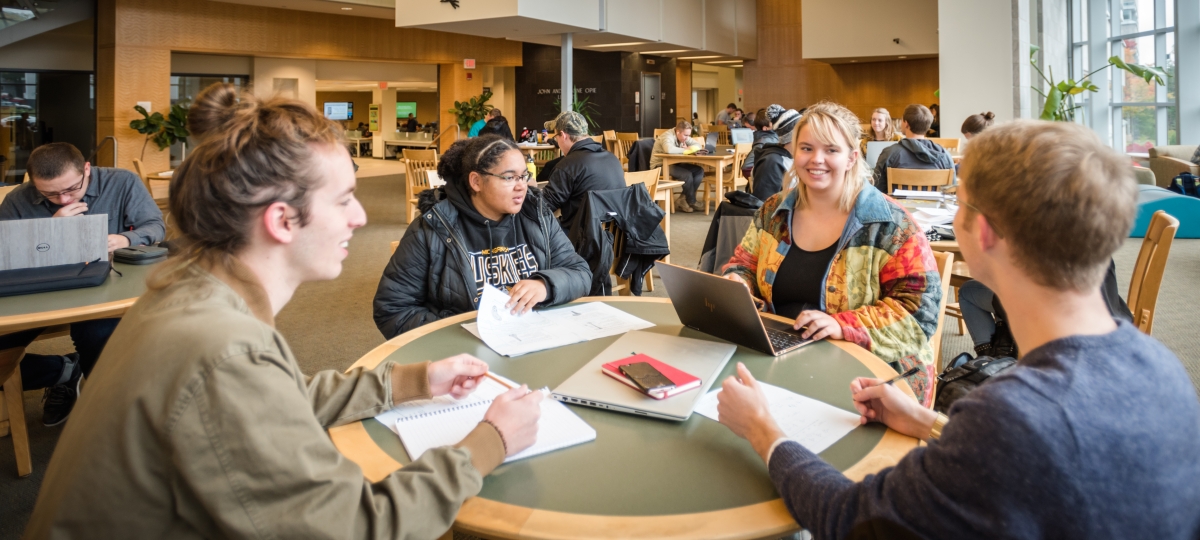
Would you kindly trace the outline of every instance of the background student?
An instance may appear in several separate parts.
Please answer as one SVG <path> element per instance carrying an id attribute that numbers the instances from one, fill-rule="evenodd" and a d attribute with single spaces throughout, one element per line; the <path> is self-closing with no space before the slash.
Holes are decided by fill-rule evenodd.
<path id="1" fill-rule="evenodd" d="M 466 354 L 437 362 L 402 365 L 385 361 L 375 369 L 303 375 L 284 338 L 274 328 L 274 318 L 302 283 L 334 279 L 340 274 L 354 230 L 366 223 L 366 214 L 354 195 L 356 181 L 341 129 L 305 103 L 278 98 L 264 102 L 227 84 L 216 84 L 198 95 L 189 113 L 189 131 L 206 135 L 172 177 L 170 198 L 185 249 L 151 274 L 148 291 L 132 306 L 114 335 L 82 399 L 80 418 L 66 427 L 52 458 L 25 537 L 170 538 L 435 538 L 447 531 L 463 501 L 479 492 L 484 477 L 506 457 L 532 444 L 536 438 L 540 393 L 508 392 L 492 402 L 482 421 L 458 445 L 431 450 L 374 484 L 329 441 L 328 428 L 376 415 L 406 401 L 447 394 L 460 397 L 471 393 L 488 366 Z"/>
<path id="2" fill-rule="evenodd" d="M 655 141 L 651 156 L 649 165 L 651 169 L 662 167 L 662 158 L 657 154 L 683 154 L 690 151 L 694 152 L 704 148 L 703 143 L 691 138 L 692 125 L 685 121 L 681 121 L 671 130 L 665 131 Z M 675 209 L 687 213 L 704 210 L 696 198 L 696 193 L 703 181 L 704 173 L 703 167 L 694 163 L 678 163 L 670 166 L 667 172 L 671 177 L 684 182 L 680 196 L 675 201 Z"/>
<path id="3" fill-rule="evenodd" d="M 793 169 L 793 141 L 794 131 L 802 116 L 797 111 L 791 109 L 778 113 L 771 129 L 775 136 L 776 142 L 763 144 L 755 153 L 755 165 L 752 171 L 751 193 L 761 200 L 765 201 L 777 193 L 791 187 L 785 184 L 785 178 L 790 185 L 789 172 Z"/>
<path id="4" fill-rule="evenodd" d="M 795 320 L 795 328 L 811 339 L 845 339 L 871 351 L 901 372 L 917 366 L 922 371 L 908 379 L 922 403 L 931 404 L 935 361 L 929 339 L 936 330 L 938 306 L 941 299 L 940 276 L 925 236 L 903 208 L 864 182 L 862 159 L 858 152 L 859 126 L 857 117 L 840 104 L 822 103 L 811 106 L 796 127 L 794 172 L 799 181 L 796 187 L 768 198 L 756 213 L 753 221 L 723 272 L 726 278 L 745 284 L 755 296 L 766 300 L 766 310 Z"/>
<path id="5" fill-rule="evenodd" d="M 877 379 L 857 378 L 849 386 L 863 422 L 878 421 L 901 433 L 930 442 L 912 450 L 896 465 L 855 483 L 779 430 L 757 381 L 743 365 L 723 385 L 718 408 L 720 421 L 749 442 L 768 465 L 769 474 L 791 515 L 816 538 L 1101 538 L 1195 539 L 1200 536 L 1200 460 L 1195 459 L 1200 433 L 1200 408 L 1194 388 L 1178 359 L 1163 345 L 1126 322 L 1113 321 L 1098 288 L 1113 253 L 1124 242 L 1136 217 L 1136 185 L 1127 161 L 1084 126 L 1060 122 L 1016 121 L 984 131 L 966 150 L 958 196 L 962 205 L 954 221 L 959 245 L 976 278 L 997 292 L 1011 317 L 1013 334 L 1023 354 L 1014 368 L 993 378 L 953 404 L 948 417 L 921 406 L 894 386 Z M 1088 239 L 1064 243 L 1061 238 Z M 1069 192 L 1070 204 L 1060 202 Z"/>
<path id="6" fill-rule="evenodd" d="M 444 189 L 423 191 L 419 205 L 422 214 L 409 226 L 380 279 L 374 301 L 374 321 L 387 340 L 422 325 L 477 308 L 484 284 L 511 291 L 513 311 L 527 312 L 534 307 L 566 303 L 588 294 L 593 277 L 585 260 L 578 255 L 539 192 L 528 188 L 529 175 L 523 153 L 513 140 L 489 134 L 454 143 L 439 160 L 438 173 L 447 183 Z"/>
<path id="7" fill-rule="evenodd" d="M 559 210 L 561 214 L 559 220 L 564 230 L 569 232 L 580 206 L 586 203 L 589 191 L 625 189 L 624 172 L 620 162 L 613 153 L 605 150 L 602 144 L 591 139 L 588 134 L 586 119 L 578 112 L 568 111 L 559 114 L 555 121 L 545 123 L 554 133 L 553 140 L 564 154 L 548 176 L 548 183 L 543 193 L 548 208 L 552 211 Z"/>
<path id="8" fill-rule="evenodd" d="M 864 133 L 860 143 L 860 152 L 864 157 L 867 153 L 867 142 L 874 141 L 899 141 L 904 138 L 900 133 L 896 132 L 889 111 L 885 108 L 877 108 L 871 113 L 870 129 Z"/>
<path id="9" fill-rule="evenodd" d="M 136 174 L 123 169 L 90 166 L 79 150 L 69 143 L 58 142 L 40 146 L 30 154 L 27 170 L 32 181 L 15 188 L 0 204 L 0 221 L 45 218 L 67 218 L 80 215 L 108 214 L 108 252 L 130 246 L 153 244 L 164 240 L 165 228 L 161 212 Z M 25 390 L 47 388 L 43 398 L 43 425 L 50 426 L 61 424 L 68 418 L 78 396 L 81 378 L 90 375 L 105 345 L 120 319 L 109 318 L 77 322 L 70 324 L 70 335 L 77 352 L 64 356 L 25 353 L 20 365 Z M 41 334 L 44 328 L 36 328 L 0 336 L 0 353 L 18 354 Z"/>
<path id="10" fill-rule="evenodd" d="M 873 176 L 876 189 L 888 194 L 887 168 L 912 169 L 952 169 L 954 164 L 951 156 L 943 147 L 925 137 L 933 118 L 932 112 L 921 104 L 908 105 L 905 110 L 901 127 L 904 138 L 897 144 L 884 149 L 877 161 Z"/>

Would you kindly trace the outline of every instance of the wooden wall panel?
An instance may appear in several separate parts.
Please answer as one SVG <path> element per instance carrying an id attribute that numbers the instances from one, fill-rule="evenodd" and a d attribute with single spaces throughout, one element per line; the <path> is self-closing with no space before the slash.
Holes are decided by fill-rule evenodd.
<path id="1" fill-rule="evenodd" d="M 483 84 L 482 74 L 475 70 L 467 70 L 463 68 L 463 64 L 461 62 L 452 64 L 443 64 L 439 66 L 439 125 L 442 133 L 446 134 L 439 143 L 440 151 L 444 152 L 457 138 L 466 138 L 467 132 L 461 132 L 456 135 L 450 133 L 457 121 L 455 115 L 447 111 L 453 108 L 455 101 L 463 101 L 482 94 Z M 510 126 L 514 131 L 514 136 L 519 136 L 517 129 L 510 122 Z M 468 72 L 473 75 L 470 81 L 466 79 Z"/>
<path id="2" fill-rule="evenodd" d="M 843 104 L 865 121 L 875 107 L 887 107 L 894 117 L 901 115 L 904 107 L 911 103 L 931 104 L 938 102 L 934 96 L 939 84 L 938 59 L 928 59 L 831 65 L 826 63 L 803 59 L 802 48 L 801 3 L 793 0 L 757 0 L 758 60 L 744 62 L 743 81 L 746 110 L 754 110 L 775 103 L 797 109 L 822 100 L 830 100 Z"/>
<path id="3" fill-rule="evenodd" d="M 692 63 L 687 61 L 679 61 L 676 68 L 676 116 L 685 119 L 690 122 L 692 121 Z"/>

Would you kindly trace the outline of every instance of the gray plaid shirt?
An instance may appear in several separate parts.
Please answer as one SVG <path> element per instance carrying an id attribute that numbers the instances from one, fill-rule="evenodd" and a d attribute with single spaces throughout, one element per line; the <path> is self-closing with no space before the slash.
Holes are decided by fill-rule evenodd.
<path id="1" fill-rule="evenodd" d="M 150 245 L 163 240 L 165 236 L 165 227 L 162 213 L 136 174 L 123 169 L 91 167 L 91 178 L 82 201 L 88 205 L 87 215 L 108 214 L 108 234 L 119 234 L 128 238 L 131 246 Z M 62 207 L 47 200 L 30 181 L 21 185 L 8 194 L 0 205 L 0 221 L 25 219 L 50 218 Z"/>

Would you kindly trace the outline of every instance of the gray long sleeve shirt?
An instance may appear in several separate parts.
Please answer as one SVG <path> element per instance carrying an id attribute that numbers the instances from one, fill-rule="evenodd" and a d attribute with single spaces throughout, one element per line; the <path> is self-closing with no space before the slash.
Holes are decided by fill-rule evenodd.
<path id="1" fill-rule="evenodd" d="M 770 457 L 769 473 L 792 516 L 816 538 L 1126 538 L 1193 539 L 1200 536 L 1200 405 L 1190 379 L 1177 358 L 1161 344 L 1123 321 L 1115 332 L 1098 336 L 1078 336 L 1057 340 L 1029 352 L 1014 369 L 994 378 L 954 404 L 940 440 L 911 451 L 894 467 L 854 483 L 796 442 L 782 442 Z"/>
<path id="2" fill-rule="evenodd" d="M 108 218 L 108 234 L 120 234 L 128 239 L 131 246 L 150 245 L 163 240 L 165 236 L 165 225 L 161 211 L 136 174 L 123 169 L 91 167 L 91 178 L 83 198 L 88 208 L 86 215 L 106 214 Z M 32 181 L 15 188 L 0 204 L 0 221 L 25 219 L 50 218 L 62 207 L 51 202 L 42 196 Z"/>

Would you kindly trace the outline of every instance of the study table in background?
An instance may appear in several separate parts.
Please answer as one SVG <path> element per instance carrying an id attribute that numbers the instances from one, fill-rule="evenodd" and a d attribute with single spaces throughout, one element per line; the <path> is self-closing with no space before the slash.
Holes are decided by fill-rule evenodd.
<path id="1" fill-rule="evenodd" d="M 347 137 L 347 142 L 349 142 L 354 150 L 354 157 L 361 157 L 361 150 L 362 144 L 366 143 L 370 143 L 373 139 L 370 137 Z"/>
<path id="2" fill-rule="evenodd" d="M 718 203 L 723 200 L 725 167 L 734 163 L 735 155 L 718 152 L 711 155 L 698 155 L 668 154 L 662 153 L 653 155 L 662 159 L 662 177 L 664 181 L 670 178 L 670 165 L 682 163 L 692 163 L 715 168 L 716 187 L 715 185 L 716 194 L 715 198 Z M 709 210 L 706 205 L 705 214 L 709 215 Z M 735 176 L 739 171 L 730 171 Z M 705 189 L 701 185 L 699 189 Z"/>
<path id="3" fill-rule="evenodd" d="M 763 538 L 783 536 L 798 529 L 775 491 L 762 460 L 747 443 L 716 422 L 694 413 L 687 422 L 669 422 L 585 407 L 568 406 L 599 433 L 596 441 L 501 466 L 486 479 L 481 494 L 465 502 L 455 522 L 455 530 L 488 538 Z M 372 367 L 385 360 L 409 364 L 468 352 L 488 362 L 494 372 L 534 388 L 558 385 L 620 337 L 615 336 L 512 358 L 501 357 L 460 326 L 476 318 L 474 311 L 445 319 L 398 336 L 371 351 L 350 367 Z M 818 342 L 777 358 L 739 347 L 714 386 L 734 372 L 737 362 L 743 362 L 761 380 L 854 412 L 848 386 L 858 376 L 891 377 L 896 372 L 869 352 L 847 342 Z M 859 427 L 820 455 L 855 480 L 894 464 L 918 443 L 877 423 Z M 373 418 L 328 430 L 334 443 L 344 455 L 359 465 L 368 479 L 375 482 L 410 461 L 397 435 Z M 601 301 L 655 324 L 648 332 L 716 341 L 713 337 L 682 327 L 668 299 L 629 297 L 581 298 L 580 302 Z"/>

